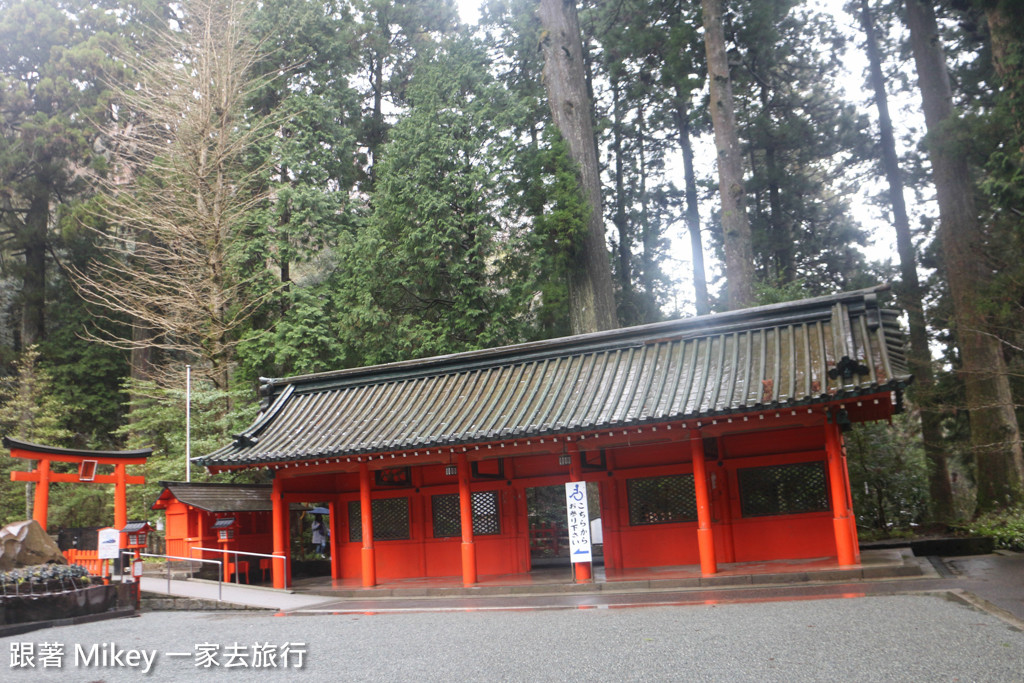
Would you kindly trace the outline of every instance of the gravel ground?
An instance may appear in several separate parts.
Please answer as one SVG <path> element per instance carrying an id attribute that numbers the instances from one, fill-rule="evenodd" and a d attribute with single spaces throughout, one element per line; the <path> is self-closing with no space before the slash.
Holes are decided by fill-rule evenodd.
<path id="1" fill-rule="evenodd" d="M 156 651 L 151 670 L 142 678 L 153 681 L 246 680 L 287 677 L 309 681 L 556 681 L 575 680 L 624 681 L 1003 681 L 1024 682 L 1024 633 L 990 615 L 949 599 L 928 594 L 861 598 L 646 608 L 273 617 L 259 613 L 223 612 L 149 612 L 139 617 L 37 631 L 0 640 L 3 658 L 0 680 L 121 681 L 138 680 L 145 665 L 130 667 L 122 654 L 120 662 L 87 666 L 81 660 L 96 648 L 94 662 L 113 643 L 117 649 Z M 292 650 L 304 650 L 303 668 L 295 669 L 296 655 L 291 654 L 289 669 L 282 666 L 281 649 L 290 642 Z M 197 655 L 208 643 L 220 666 L 197 666 Z M 277 654 L 276 666 L 253 667 L 259 649 Z M 31 645 L 35 667 L 14 667 L 15 659 L 27 654 Z M 46 663 L 63 665 L 44 667 L 42 655 L 61 645 L 64 657 L 50 657 Z"/>

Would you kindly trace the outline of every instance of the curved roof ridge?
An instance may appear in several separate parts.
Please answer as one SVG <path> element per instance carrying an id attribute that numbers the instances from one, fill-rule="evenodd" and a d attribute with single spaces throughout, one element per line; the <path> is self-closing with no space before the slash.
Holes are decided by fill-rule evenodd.
<path id="1" fill-rule="evenodd" d="M 372 377 L 375 382 L 391 377 L 406 377 L 427 372 L 434 372 L 443 367 L 494 365 L 497 359 L 506 358 L 511 362 L 538 356 L 550 357 L 560 351 L 571 353 L 603 350 L 610 347 L 621 348 L 622 342 L 632 339 L 639 345 L 660 338 L 675 338 L 689 334 L 700 336 L 724 332 L 735 325 L 746 329 L 755 321 L 763 319 L 767 323 L 778 324 L 778 314 L 798 315 L 802 311 L 810 311 L 815 317 L 829 315 L 831 306 L 865 300 L 891 288 L 887 282 L 869 288 L 799 300 L 783 302 L 736 310 L 556 338 L 373 365 L 278 378 L 261 377 L 261 394 L 270 395 L 286 388 L 324 383 L 339 384 L 359 383 L 362 378 Z"/>
<path id="2" fill-rule="evenodd" d="M 107 451 L 66 448 L 43 445 L 12 437 L 6 436 L 1 439 L 4 447 L 10 449 L 16 448 L 22 450 L 33 452 L 75 456 L 81 457 L 130 458 L 149 457 L 153 453 L 153 448 L 121 451 Z"/>

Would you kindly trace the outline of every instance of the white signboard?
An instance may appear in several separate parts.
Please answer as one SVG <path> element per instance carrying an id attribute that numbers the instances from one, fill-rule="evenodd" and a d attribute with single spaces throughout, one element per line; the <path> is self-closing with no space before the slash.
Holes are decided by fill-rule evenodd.
<path id="1" fill-rule="evenodd" d="M 568 482 L 566 486 L 566 500 L 570 554 L 571 562 L 592 562 L 592 556 L 590 534 L 590 525 L 585 482 Z"/>
<path id="2" fill-rule="evenodd" d="M 119 554 L 120 540 L 120 533 L 118 529 L 111 527 L 98 529 L 98 540 L 97 547 L 99 559 L 117 559 Z"/>

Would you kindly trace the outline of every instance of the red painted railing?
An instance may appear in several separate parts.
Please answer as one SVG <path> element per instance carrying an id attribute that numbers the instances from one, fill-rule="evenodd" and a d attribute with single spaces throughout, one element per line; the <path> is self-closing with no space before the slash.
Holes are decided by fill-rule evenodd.
<path id="1" fill-rule="evenodd" d="M 110 575 L 109 570 L 110 559 L 99 559 L 97 550 L 87 550 L 69 549 L 62 552 L 70 564 L 76 564 L 85 567 L 88 572 L 92 575 L 106 578 Z"/>

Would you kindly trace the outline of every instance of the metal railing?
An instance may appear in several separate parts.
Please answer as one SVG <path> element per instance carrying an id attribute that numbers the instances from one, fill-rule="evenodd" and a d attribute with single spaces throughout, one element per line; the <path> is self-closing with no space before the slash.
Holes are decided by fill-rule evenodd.
<path id="1" fill-rule="evenodd" d="M 222 577 L 223 561 L 219 560 L 210 560 L 178 556 L 146 553 L 139 553 L 139 557 L 152 557 L 163 558 L 168 560 L 165 564 L 167 571 L 167 594 L 171 594 L 170 586 L 171 582 L 170 560 L 177 560 L 187 562 L 198 562 L 218 565 L 217 573 L 218 591 L 218 601 L 222 601 L 222 592 L 223 582 Z M 135 556 L 135 551 L 128 550 L 122 552 L 122 573 L 124 565 L 124 555 L 128 555 Z M 193 570 L 190 566 L 189 570 L 190 576 Z"/>
<path id="2" fill-rule="evenodd" d="M 285 571 L 284 584 L 287 589 L 289 585 L 288 559 L 286 555 L 280 554 L 269 554 L 232 550 L 207 548 L 194 546 L 189 549 L 190 554 L 195 551 L 214 552 L 233 555 L 234 572 L 236 586 L 239 582 L 238 559 L 237 555 L 242 555 L 262 558 L 279 559 L 284 562 Z"/>

